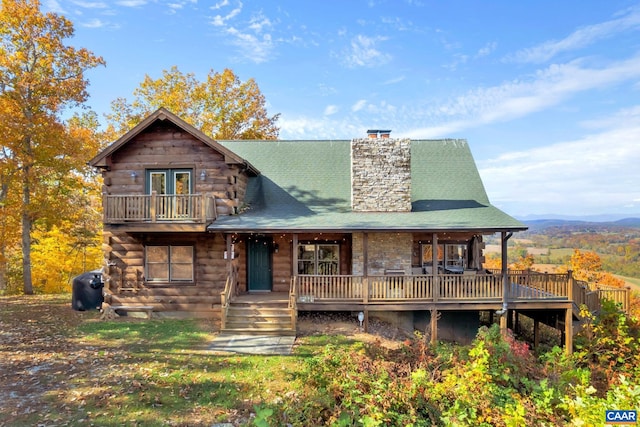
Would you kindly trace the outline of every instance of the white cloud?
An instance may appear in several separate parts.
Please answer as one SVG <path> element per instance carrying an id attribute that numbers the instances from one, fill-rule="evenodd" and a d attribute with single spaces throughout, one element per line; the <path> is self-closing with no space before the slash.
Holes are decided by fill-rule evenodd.
<path id="1" fill-rule="evenodd" d="M 338 112 L 339 110 L 338 106 L 334 105 L 328 105 L 325 109 L 323 114 L 326 116 L 329 116 L 334 114 Z"/>
<path id="2" fill-rule="evenodd" d="M 497 47 L 497 43 L 495 42 L 491 42 L 489 43 L 488 43 L 477 52 L 476 57 L 482 57 L 490 55 Z"/>
<path id="3" fill-rule="evenodd" d="M 222 26 L 226 24 L 227 22 L 240 14 L 242 10 L 242 3 L 240 3 L 239 7 L 238 7 L 234 9 L 226 15 L 225 16 L 217 15 L 213 18 L 212 23 L 216 26 Z"/>
<path id="4" fill-rule="evenodd" d="M 81 23 L 81 26 L 88 28 L 101 28 L 106 26 L 107 24 L 99 19 L 95 18 L 85 23 Z"/>
<path id="5" fill-rule="evenodd" d="M 136 7 L 145 5 L 149 2 L 146 0 L 121 0 L 116 2 L 117 5 L 128 7 Z"/>
<path id="6" fill-rule="evenodd" d="M 240 51 L 244 58 L 256 63 L 266 62 L 269 58 L 273 47 L 273 42 L 270 34 L 265 34 L 260 37 L 250 33 L 241 31 L 233 27 L 229 27 L 226 31 L 229 35 L 233 36 L 232 44 L 238 46 Z"/>
<path id="7" fill-rule="evenodd" d="M 622 61 L 611 63 L 605 68 L 584 68 L 579 61 L 561 65 L 553 65 L 537 72 L 532 80 L 528 81 L 515 80 L 498 86 L 476 89 L 456 98 L 450 102 L 431 108 L 423 114 L 423 118 L 440 119 L 444 123 L 412 130 L 406 134 L 411 137 L 438 137 L 469 128 L 486 124 L 510 120 L 528 115 L 558 104 L 575 94 L 590 90 L 602 88 L 616 83 L 640 78 L 640 55 Z"/>
<path id="8" fill-rule="evenodd" d="M 637 142 L 640 138 L 640 106 L 633 109 L 621 111 L 607 120 L 611 127 L 599 133 L 586 136 L 580 139 L 522 151 L 506 153 L 494 159 L 478 162 L 480 173 L 490 198 L 494 204 L 514 215 L 539 214 L 550 214 L 580 215 L 591 212 L 624 213 L 626 208 L 640 210 L 640 187 L 636 184 L 640 183 L 640 146 Z"/>
<path id="9" fill-rule="evenodd" d="M 224 0 L 220 2 L 215 4 L 215 5 L 210 7 L 210 9 L 215 10 L 221 9 L 221 8 L 229 5 L 229 0 Z"/>
<path id="10" fill-rule="evenodd" d="M 553 40 L 534 47 L 521 50 L 506 59 L 517 62 L 534 63 L 540 63 L 545 62 L 562 52 L 574 50 L 587 46 L 597 41 L 611 37 L 616 34 L 627 30 L 640 28 L 640 12 L 636 9 L 631 9 L 630 13 L 620 18 L 581 28 L 561 40 Z"/>
<path id="11" fill-rule="evenodd" d="M 366 106 L 367 102 L 366 100 L 362 99 L 360 100 L 359 100 L 351 107 L 351 111 L 356 112 L 361 110 Z"/>
<path id="12" fill-rule="evenodd" d="M 388 80 L 383 83 L 385 85 L 389 85 L 398 83 L 405 80 L 406 77 L 403 75 Z"/>
<path id="13" fill-rule="evenodd" d="M 248 28 L 252 30 L 257 33 L 261 33 L 266 28 L 270 28 L 272 25 L 271 21 L 266 17 L 261 14 L 253 17 L 250 21 Z"/>
<path id="14" fill-rule="evenodd" d="M 292 115 L 283 115 L 278 123 L 280 127 L 280 137 L 284 139 L 347 139 L 344 135 L 350 135 L 350 137 L 364 137 L 367 126 L 351 117 L 339 116 L 322 116 L 319 118 L 311 118 L 302 116 L 296 117 Z"/>
<path id="15" fill-rule="evenodd" d="M 77 6 L 90 9 L 104 9 L 108 7 L 106 3 L 102 2 L 88 2 L 84 1 L 74 0 L 72 3 Z"/>
<path id="16" fill-rule="evenodd" d="M 385 64 L 390 61 L 391 55 L 382 52 L 378 50 L 377 45 L 379 42 L 387 40 L 387 38 L 382 36 L 370 37 L 362 35 L 358 35 L 351 39 L 350 48 L 344 53 L 343 61 L 349 68 L 361 67 L 371 67 Z"/>
<path id="17" fill-rule="evenodd" d="M 54 13 L 60 14 L 64 14 L 66 13 L 64 9 L 62 7 L 57 0 L 45 0 L 44 4 L 44 8 Z"/>

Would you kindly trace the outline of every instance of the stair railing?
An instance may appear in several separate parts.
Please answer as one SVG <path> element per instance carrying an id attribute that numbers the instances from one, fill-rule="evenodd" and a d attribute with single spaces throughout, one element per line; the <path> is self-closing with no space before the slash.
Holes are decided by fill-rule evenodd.
<path id="1" fill-rule="evenodd" d="M 291 318 L 291 324 L 293 331 L 297 331 L 297 276 L 292 276 L 290 286 L 289 298 L 289 302 L 288 307 L 290 312 Z"/>
<path id="2" fill-rule="evenodd" d="M 224 290 L 221 293 L 220 300 L 221 298 L 221 330 L 226 327 L 226 320 L 231 299 L 231 298 L 237 294 L 237 281 L 238 275 L 237 268 L 232 268 L 232 269 L 227 277 Z"/>

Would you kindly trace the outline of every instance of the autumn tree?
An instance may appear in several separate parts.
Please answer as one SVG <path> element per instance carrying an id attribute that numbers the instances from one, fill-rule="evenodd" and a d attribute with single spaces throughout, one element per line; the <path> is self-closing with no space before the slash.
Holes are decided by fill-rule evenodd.
<path id="1" fill-rule="evenodd" d="M 88 97 L 84 71 L 105 64 L 103 60 L 84 48 L 77 49 L 64 43 L 75 34 L 72 23 L 61 15 L 41 12 L 39 0 L 3 0 L 0 12 L 0 133 L 3 137 L 0 179 L 2 216 L 18 212 L 20 227 L 20 243 L 22 250 L 22 271 L 24 294 L 33 294 L 31 255 L 33 224 L 46 218 L 52 220 L 59 219 L 69 207 L 64 196 L 83 182 L 81 177 L 86 161 L 98 148 L 78 133 L 74 134 L 62 120 L 62 114 L 67 108 L 80 106 Z M 2 235 L 3 246 L 12 238 Z M 5 203 L 11 203 L 11 213 Z"/>
<path id="2" fill-rule="evenodd" d="M 265 98 L 253 78 L 243 82 L 229 69 L 219 72 L 210 71 L 205 81 L 199 82 L 193 73 L 184 74 L 175 66 L 168 70 L 164 70 L 161 78 L 153 79 L 147 75 L 134 92 L 135 99 L 131 102 L 121 97 L 111 103 L 112 113 L 107 115 L 109 137 L 113 139 L 129 130 L 149 114 L 161 107 L 166 108 L 209 136 L 215 139 L 277 139 L 280 130 L 276 125 L 279 115 L 268 116 L 265 104 Z"/>
<path id="3" fill-rule="evenodd" d="M 574 248 L 574 252 L 571 258 L 570 268 L 573 270 L 573 276 L 577 279 L 614 287 L 624 287 L 625 283 L 624 281 L 607 272 L 602 271 L 602 262 L 600 257 L 597 253 L 589 251 L 584 252 Z"/>

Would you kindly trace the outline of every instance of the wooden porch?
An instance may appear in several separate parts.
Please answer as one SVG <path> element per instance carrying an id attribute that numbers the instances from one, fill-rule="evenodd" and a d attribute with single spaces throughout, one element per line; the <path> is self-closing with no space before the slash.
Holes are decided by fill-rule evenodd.
<path id="1" fill-rule="evenodd" d="M 575 280 L 571 274 L 549 274 L 525 270 L 521 271 L 509 271 L 506 275 L 491 273 L 412 275 L 359 276 L 351 275 L 304 275 L 292 276 L 290 293 L 255 294 L 250 299 L 257 305 L 261 299 L 268 301 L 279 298 L 282 310 L 288 310 L 291 330 L 295 331 L 298 311 L 363 311 L 367 320 L 369 311 L 486 311 L 502 317 L 510 311 L 533 313 L 561 313 L 565 336 L 573 337 L 573 323 L 581 321 L 580 310 L 582 305 L 586 305 L 591 312 L 598 312 L 602 300 L 610 300 L 618 304 L 624 312 L 629 310 L 630 289 L 603 287 Z M 229 276 L 225 289 L 221 295 L 222 308 L 221 321 L 224 330 L 234 300 L 242 300 L 237 291 L 237 272 Z M 569 348 L 572 342 L 566 341 Z"/>

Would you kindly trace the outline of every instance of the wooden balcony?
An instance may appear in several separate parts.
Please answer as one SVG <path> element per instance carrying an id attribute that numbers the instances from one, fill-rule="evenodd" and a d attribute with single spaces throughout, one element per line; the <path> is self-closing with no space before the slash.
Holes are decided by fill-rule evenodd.
<path id="1" fill-rule="evenodd" d="M 216 218 L 216 204 L 213 196 L 199 194 L 177 195 L 159 195 L 154 193 L 149 195 L 103 195 L 104 211 L 104 225 L 127 229 L 131 231 L 204 231 L 207 225 Z"/>

